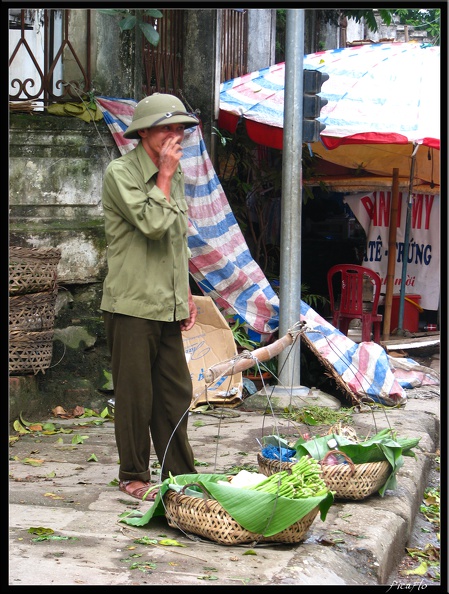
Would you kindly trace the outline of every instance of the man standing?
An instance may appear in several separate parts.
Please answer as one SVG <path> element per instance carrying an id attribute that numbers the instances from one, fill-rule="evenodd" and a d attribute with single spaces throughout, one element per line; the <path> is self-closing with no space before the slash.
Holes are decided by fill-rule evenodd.
<path id="1" fill-rule="evenodd" d="M 195 473 L 194 458 L 187 434 L 188 412 L 192 397 L 192 382 L 185 355 L 181 332 L 193 327 L 197 314 L 189 286 L 187 231 L 187 205 L 184 194 L 184 179 L 180 164 L 182 153 L 181 145 L 185 128 L 199 125 L 198 119 L 185 111 L 184 105 L 177 97 L 167 94 L 154 94 L 139 101 L 124 137 L 141 140 L 136 148 L 110 163 L 105 172 L 102 197 L 105 221 L 108 272 L 104 282 L 101 306 L 103 311 L 106 336 L 110 350 L 115 402 L 115 434 L 119 457 L 119 489 L 132 497 L 154 499 L 156 493 L 151 488 L 149 464 L 151 441 L 161 467 L 161 481 L 172 475 Z"/>

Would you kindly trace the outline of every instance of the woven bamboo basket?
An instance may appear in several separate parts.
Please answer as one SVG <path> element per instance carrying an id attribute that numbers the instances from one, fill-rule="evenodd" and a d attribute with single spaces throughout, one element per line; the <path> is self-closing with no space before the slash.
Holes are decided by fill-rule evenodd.
<path id="1" fill-rule="evenodd" d="M 342 455 L 347 459 L 348 464 L 327 465 L 322 463 L 322 477 L 328 488 L 336 493 L 334 495 L 335 499 L 344 499 L 359 500 L 364 499 L 379 490 L 385 483 L 391 471 L 391 467 L 387 460 L 383 461 L 360 464 L 354 464 L 351 459 L 342 452 L 338 451 L 338 455 Z M 282 462 L 266 458 L 258 452 L 258 463 L 260 472 L 266 476 L 269 476 L 282 470 L 288 470 L 296 463 Z M 325 459 L 329 454 L 337 452 L 331 451 L 326 454 Z"/>
<path id="2" fill-rule="evenodd" d="M 55 316 L 55 306 L 57 295 L 57 290 L 29 294 L 9 296 L 9 331 L 36 332 L 53 329 Z"/>
<path id="3" fill-rule="evenodd" d="M 216 500 L 189 496 L 169 490 L 164 496 L 165 515 L 169 526 L 190 533 L 200 536 L 224 545 L 236 545 L 257 542 L 264 542 L 299 543 L 305 539 L 307 532 L 319 511 L 319 506 L 313 509 L 299 521 L 280 532 L 268 537 L 253 533 L 245 529 L 230 516 Z"/>
<path id="4" fill-rule="evenodd" d="M 29 248 L 10 246 L 9 251 L 9 294 L 14 295 L 54 290 L 56 286 L 57 272 L 57 268 L 61 255 L 60 250 L 55 248 Z"/>
<path id="5" fill-rule="evenodd" d="M 40 371 L 44 373 L 51 363 L 53 348 L 53 330 L 49 330 L 38 332 L 30 332 L 12 331 L 9 335 L 9 371 L 10 375 L 36 374 Z"/>

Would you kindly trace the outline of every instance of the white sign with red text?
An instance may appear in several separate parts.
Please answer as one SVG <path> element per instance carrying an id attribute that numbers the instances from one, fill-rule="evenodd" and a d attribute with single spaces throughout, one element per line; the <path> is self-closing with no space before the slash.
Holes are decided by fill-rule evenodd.
<path id="1" fill-rule="evenodd" d="M 411 222 L 409 230 L 405 290 L 405 294 L 421 294 L 420 306 L 428 310 L 438 310 L 440 294 L 440 195 L 413 194 L 411 206 Z M 382 279 L 383 291 L 385 294 L 388 266 L 389 237 L 391 202 L 391 192 L 377 191 L 368 193 L 345 196 L 344 200 L 348 205 L 363 228 L 367 236 L 366 250 L 362 264 L 378 273 Z M 400 294 L 404 253 L 404 245 L 408 200 L 408 195 L 399 193 L 397 220 L 391 222 L 396 225 L 396 245 L 395 272 L 393 294 Z"/>

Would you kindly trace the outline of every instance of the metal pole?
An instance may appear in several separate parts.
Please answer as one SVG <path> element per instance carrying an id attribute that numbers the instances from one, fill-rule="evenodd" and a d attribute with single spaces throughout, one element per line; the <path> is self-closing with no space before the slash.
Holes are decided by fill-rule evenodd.
<path id="1" fill-rule="evenodd" d="M 393 172 L 392 194 L 390 212 L 388 253 L 387 276 L 383 329 L 383 340 L 390 338 L 392 301 L 394 286 L 396 251 L 397 221 L 399 193 L 399 169 L 394 167 Z"/>
<path id="2" fill-rule="evenodd" d="M 408 261 L 409 241 L 411 222 L 411 217 L 413 198 L 414 168 L 415 170 L 416 153 L 420 145 L 416 145 L 412 154 L 408 198 L 405 229 L 401 282 L 399 306 L 398 319 L 398 324 L 397 335 L 404 335 L 403 323 L 405 299 L 406 279 Z"/>
<path id="3" fill-rule="evenodd" d="M 284 103 L 282 190 L 281 208 L 280 273 L 280 302 L 279 335 L 283 336 L 300 319 L 301 297 L 301 220 L 302 198 L 302 174 L 303 98 L 304 13 L 303 9 L 287 9 L 286 14 L 286 45 Z M 298 339 L 293 347 L 294 351 L 289 353 L 283 352 L 278 357 L 279 378 L 281 386 L 300 387 L 300 340 Z"/>

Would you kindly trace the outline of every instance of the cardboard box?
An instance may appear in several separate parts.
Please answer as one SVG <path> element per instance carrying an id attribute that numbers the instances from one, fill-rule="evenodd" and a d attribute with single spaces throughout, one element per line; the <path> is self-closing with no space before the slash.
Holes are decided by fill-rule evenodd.
<path id="1" fill-rule="evenodd" d="M 241 373 L 226 377 L 218 378 L 214 383 L 207 385 L 204 379 L 204 373 L 209 367 L 232 358 L 238 353 L 231 329 L 223 316 L 211 298 L 207 296 L 194 296 L 194 300 L 198 310 L 196 322 L 193 328 L 183 334 L 186 357 L 191 374 L 193 389 L 193 396 L 191 409 L 204 404 L 211 404 L 220 406 L 237 407 L 242 401 L 243 382 Z"/>

